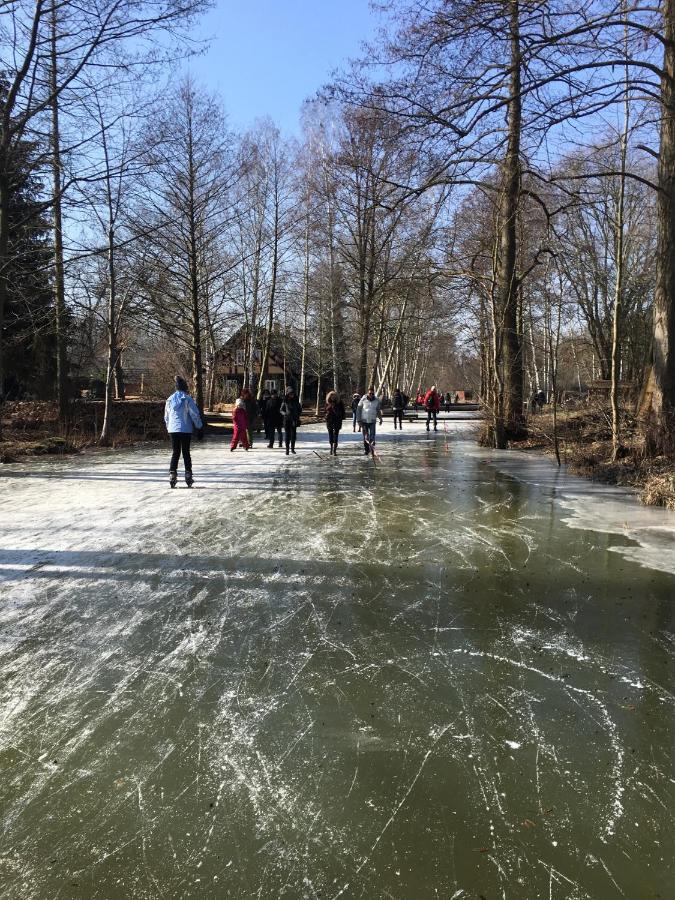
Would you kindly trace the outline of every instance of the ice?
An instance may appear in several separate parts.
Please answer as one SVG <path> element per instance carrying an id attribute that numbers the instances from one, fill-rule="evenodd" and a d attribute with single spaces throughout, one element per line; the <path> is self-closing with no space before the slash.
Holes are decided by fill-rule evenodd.
<path id="1" fill-rule="evenodd" d="M 380 463 L 367 459 L 348 424 L 336 459 L 330 459 L 323 427 L 302 429 L 296 458 L 267 448 L 233 453 L 216 440 L 194 448 L 195 488 L 168 488 L 166 448 L 85 455 L 61 462 L 37 461 L 1 469 L 0 762 L 2 766 L 0 868 L 3 900 L 60 897 L 301 897 L 555 896 L 577 898 L 668 896 L 674 873 L 669 847 L 674 823 L 672 748 L 675 703 L 672 562 L 674 513 L 643 509 L 630 494 L 574 479 L 539 457 L 481 451 L 473 441 L 471 422 L 455 422 L 434 434 L 407 422 L 401 435 L 385 424 L 379 441 Z"/>

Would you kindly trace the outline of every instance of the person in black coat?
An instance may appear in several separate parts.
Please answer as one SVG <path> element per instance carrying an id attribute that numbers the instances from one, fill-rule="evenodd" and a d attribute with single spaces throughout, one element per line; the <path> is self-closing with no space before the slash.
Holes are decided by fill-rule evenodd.
<path id="1" fill-rule="evenodd" d="M 357 428 L 357 411 L 361 397 L 356 391 L 352 398 L 351 408 L 352 412 L 353 432 L 356 432 Z"/>
<path id="2" fill-rule="evenodd" d="M 345 415 L 345 408 L 343 403 L 336 391 L 330 391 L 326 398 L 325 419 L 329 435 L 330 451 L 330 455 L 336 455 L 338 446 L 339 434 Z"/>
<path id="3" fill-rule="evenodd" d="M 268 439 L 268 448 L 274 447 L 274 437 L 276 432 L 278 436 L 278 447 L 282 448 L 282 426 L 283 422 L 281 412 L 282 400 L 279 396 L 277 391 L 273 390 L 266 402 L 263 414 L 265 422 L 265 432 Z"/>
<path id="4" fill-rule="evenodd" d="M 268 447 L 271 446 L 269 434 L 269 422 L 267 414 L 267 406 L 270 396 L 270 391 L 266 388 L 265 388 L 258 403 L 259 408 L 259 412 L 263 422 L 263 429 L 265 436 L 268 441 Z"/>
<path id="5" fill-rule="evenodd" d="M 281 407 L 281 414 L 283 419 L 285 438 L 286 455 L 289 455 L 289 451 L 295 455 L 295 445 L 297 433 L 297 427 L 299 427 L 302 408 L 296 397 L 293 389 L 289 387 Z"/>
<path id="6" fill-rule="evenodd" d="M 397 387 L 392 398 L 392 404 L 394 424 L 395 431 L 397 429 L 397 420 L 402 431 L 403 412 L 407 402 L 405 397 L 401 392 Z"/>

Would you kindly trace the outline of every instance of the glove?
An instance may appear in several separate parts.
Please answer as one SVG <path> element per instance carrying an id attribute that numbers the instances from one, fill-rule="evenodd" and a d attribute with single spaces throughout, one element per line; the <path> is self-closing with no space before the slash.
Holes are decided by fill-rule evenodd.
<path id="1" fill-rule="evenodd" d="M 202 441 L 204 437 L 204 427 L 202 427 L 196 430 L 196 437 L 198 441 Z"/>

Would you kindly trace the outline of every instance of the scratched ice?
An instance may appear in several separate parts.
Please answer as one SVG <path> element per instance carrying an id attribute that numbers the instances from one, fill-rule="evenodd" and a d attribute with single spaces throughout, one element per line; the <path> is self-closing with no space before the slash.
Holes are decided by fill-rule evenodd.
<path id="1" fill-rule="evenodd" d="M 348 429 L 339 458 L 329 459 L 323 429 L 306 430 L 296 458 L 265 450 L 232 454 L 216 443 L 196 448 L 196 489 L 168 490 L 165 451 L 140 451 L 2 468 L 0 574 L 0 895 L 6 900 L 41 898 L 388 898 L 672 898 L 675 775 L 672 765 L 674 699 L 675 514 L 641 508 L 627 495 L 562 476 L 546 461 L 478 450 L 460 423 L 428 436 L 418 425 L 383 434 L 379 467 L 364 458 Z"/>

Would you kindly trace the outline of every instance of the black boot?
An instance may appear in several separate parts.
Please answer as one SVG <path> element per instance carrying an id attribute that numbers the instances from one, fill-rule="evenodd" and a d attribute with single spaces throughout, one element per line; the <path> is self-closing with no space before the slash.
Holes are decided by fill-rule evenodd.
<path id="1" fill-rule="evenodd" d="M 177 483 L 177 472 L 172 470 L 171 472 L 170 470 L 170 478 L 169 483 L 171 488 L 175 488 Z"/>
<path id="2" fill-rule="evenodd" d="M 191 488 L 193 486 L 194 482 L 192 472 L 187 472 L 186 470 L 185 476 L 185 480 L 187 487 Z"/>

